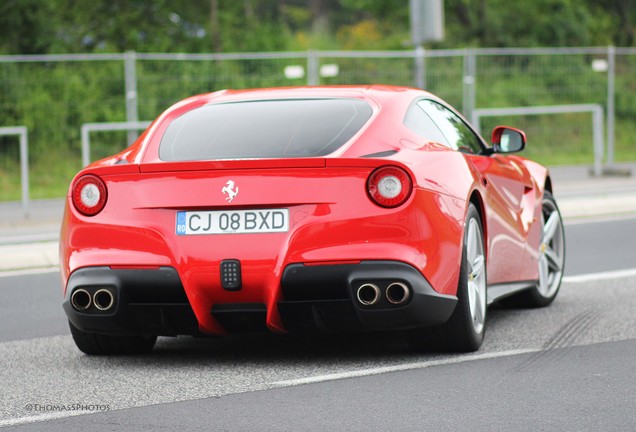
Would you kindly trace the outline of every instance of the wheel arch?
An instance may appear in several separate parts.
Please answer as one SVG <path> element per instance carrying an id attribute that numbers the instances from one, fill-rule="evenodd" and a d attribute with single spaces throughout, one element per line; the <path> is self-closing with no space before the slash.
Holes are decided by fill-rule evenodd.
<path id="1" fill-rule="evenodd" d="M 485 247 L 485 252 L 487 258 L 488 256 L 488 248 L 485 246 L 489 243 L 487 242 L 488 236 L 488 229 L 486 216 L 485 209 L 486 208 L 481 193 L 477 190 L 473 190 L 469 198 L 469 203 L 472 203 L 476 208 L 481 220 L 482 233 Z"/>
<path id="2" fill-rule="evenodd" d="M 545 179 L 544 190 L 550 192 L 550 194 L 553 194 L 553 191 L 551 178 L 548 174 Z"/>

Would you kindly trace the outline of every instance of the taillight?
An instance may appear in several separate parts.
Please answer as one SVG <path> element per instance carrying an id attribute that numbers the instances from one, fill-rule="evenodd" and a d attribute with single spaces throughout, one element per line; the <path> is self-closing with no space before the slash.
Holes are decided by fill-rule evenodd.
<path id="1" fill-rule="evenodd" d="M 402 205 L 408 198 L 412 191 L 412 182 L 410 177 L 406 171 L 400 168 L 391 166 L 385 166 L 377 169 L 371 174 L 367 181 L 367 190 L 369 195 L 373 202 L 383 207 L 392 208 Z"/>
<path id="2" fill-rule="evenodd" d="M 87 216 L 93 216 L 99 213 L 105 206 L 107 199 L 107 190 L 105 184 L 99 177 L 92 175 L 84 175 L 75 182 L 72 189 L 72 202 L 76 209 L 81 213 Z"/>

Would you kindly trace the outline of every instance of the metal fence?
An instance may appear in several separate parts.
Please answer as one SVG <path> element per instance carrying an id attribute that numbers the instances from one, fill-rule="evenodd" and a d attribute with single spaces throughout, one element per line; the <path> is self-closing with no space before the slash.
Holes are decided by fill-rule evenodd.
<path id="1" fill-rule="evenodd" d="M 39 198 L 64 195 L 65 182 L 81 165 L 81 126 L 87 123 L 149 121 L 173 103 L 190 95 L 223 89 L 289 85 L 345 84 L 371 84 L 422 85 L 458 108 L 469 118 L 475 109 L 585 104 L 600 104 L 606 113 L 606 165 L 618 160 L 636 160 L 636 149 L 631 138 L 636 132 L 636 48 L 598 48 L 417 50 L 391 52 L 329 51 L 217 54 L 153 54 L 139 53 L 76 55 L 0 56 L 0 126 L 26 125 L 29 132 L 31 183 L 31 196 Z M 587 113 L 569 115 L 529 117 L 491 117 L 482 119 L 484 131 L 499 123 L 507 123 L 525 129 L 529 136 L 528 155 L 545 163 L 574 162 L 593 164 L 593 133 Z M 19 158 L 14 145 L 2 145 L 4 141 L 16 138 L 0 137 L 0 201 L 19 199 Z M 103 157 L 123 148 L 136 132 L 95 132 L 91 138 L 93 159 Z"/>

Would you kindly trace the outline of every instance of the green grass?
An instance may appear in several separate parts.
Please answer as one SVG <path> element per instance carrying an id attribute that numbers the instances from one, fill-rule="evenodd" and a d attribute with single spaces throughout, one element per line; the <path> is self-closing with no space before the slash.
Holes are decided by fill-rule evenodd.
<path id="1" fill-rule="evenodd" d="M 39 199 L 56 198 L 65 196 L 69 185 L 73 177 L 81 167 L 80 158 L 60 153 L 55 153 L 45 158 L 41 157 L 30 163 L 29 181 L 30 185 L 29 191 L 31 199 Z M 0 164 L 0 201 L 16 201 L 21 199 L 21 179 L 19 158 L 4 158 Z"/>

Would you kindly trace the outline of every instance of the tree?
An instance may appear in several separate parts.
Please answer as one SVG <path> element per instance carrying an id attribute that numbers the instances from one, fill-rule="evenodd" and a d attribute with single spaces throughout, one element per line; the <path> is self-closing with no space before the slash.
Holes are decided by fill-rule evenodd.
<path id="1" fill-rule="evenodd" d="M 589 30 L 592 20 L 592 15 L 585 3 L 575 0 L 535 0 L 531 2 L 511 2 L 507 0 L 480 0 L 476 2 L 468 0 L 446 0 L 447 20 L 447 40 L 444 45 L 456 46 L 508 47 L 559 46 L 585 46 L 593 43 Z"/>
<path id="2" fill-rule="evenodd" d="M 609 33 L 613 44 L 617 46 L 634 46 L 636 42 L 636 5 L 634 0 L 588 0 L 595 16 L 604 22 L 609 23 L 603 29 L 604 32 Z"/>
<path id="3" fill-rule="evenodd" d="M 36 0 L 4 0 L 0 5 L 0 52 L 11 54 L 43 54 L 49 52 L 55 38 L 56 22 L 50 18 L 55 17 L 56 10 L 53 3 Z"/>

